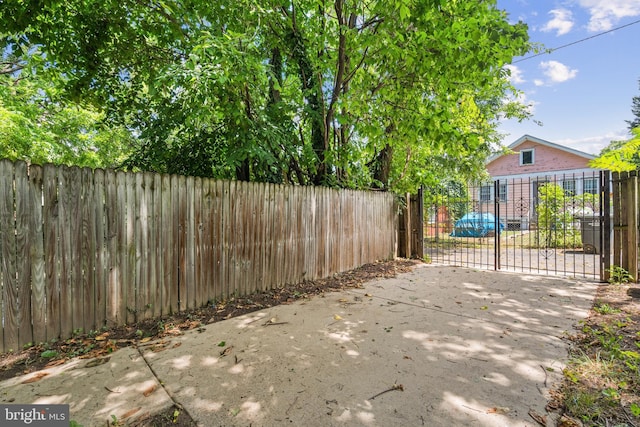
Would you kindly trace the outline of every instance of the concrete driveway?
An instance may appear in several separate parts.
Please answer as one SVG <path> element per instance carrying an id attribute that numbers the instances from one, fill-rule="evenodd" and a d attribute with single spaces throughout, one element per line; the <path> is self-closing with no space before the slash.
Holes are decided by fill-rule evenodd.
<path id="1" fill-rule="evenodd" d="M 103 426 L 114 419 L 128 422 L 178 403 L 202 426 L 437 426 L 538 426 L 527 412 L 532 411 L 544 416 L 548 392 L 561 377 L 568 350 L 562 336 L 589 313 L 597 284 L 569 279 L 422 265 L 395 278 L 368 282 L 363 287 L 264 310 L 204 327 L 170 339 L 149 342 L 138 349 L 129 348 L 118 351 L 103 363 L 79 360 L 51 369 L 35 381 L 28 381 L 42 372 L 0 383 L 1 401 L 19 403 L 70 403 L 71 418 L 86 426 Z"/>

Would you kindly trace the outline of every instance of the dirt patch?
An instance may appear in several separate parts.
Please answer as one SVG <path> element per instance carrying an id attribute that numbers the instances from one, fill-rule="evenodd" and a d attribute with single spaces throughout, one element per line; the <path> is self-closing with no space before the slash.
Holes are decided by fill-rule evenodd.
<path id="1" fill-rule="evenodd" d="M 636 284 L 603 284 L 598 288 L 594 305 L 588 318 L 578 326 L 579 332 L 570 338 L 571 347 L 570 352 L 572 358 L 564 374 L 564 382 L 557 396 L 557 400 L 568 414 L 579 420 L 586 426 L 615 425 L 637 425 L 640 421 L 640 378 L 638 374 L 640 367 L 640 287 Z"/>
<path id="2" fill-rule="evenodd" d="M 395 260 L 364 265 L 360 268 L 323 279 L 266 291 L 246 296 L 210 304 L 202 308 L 169 316 L 142 321 L 135 324 L 104 330 L 91 334 L 80 334 L 68 339 L 42 343 L 19 352 L 0 354 L 0 381 L 64 363 L 75 357 L 92 358 L 106 355 L 124 347 L 133 346 L 169 336 L 181 335 L 183 331 L 201 328 L 205 325 L 281 304 L 287 304 L 316 295 L 348 288 L 360 288 L 364 282 L 380 278 L 390 278 L 402 273 L 410 271 L 420 261 L 404 260 Z M 137 421 L 136 426 L 174 426 L 183 427 L 195 425 L 187 413 L 178 407 L 174 407 L 150 418 Z"/>

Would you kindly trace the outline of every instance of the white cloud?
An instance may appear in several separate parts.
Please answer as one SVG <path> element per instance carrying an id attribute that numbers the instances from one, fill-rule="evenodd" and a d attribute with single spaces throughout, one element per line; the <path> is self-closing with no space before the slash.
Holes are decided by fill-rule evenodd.
<path id="1" fill-rule="evenodd" d="M 578 70 L 570 68 L 560 62 L 551 60 L 552 61 L 544 61 L 540 63 L 540 67 L 543 71 L 543 73 L 548 79 L 550 83 L 559 83 L 567 81 L 574 78 L 577 74 Z"/>
<path id="2" fill-rule="evenodd" d="M 544 85 L 544 81 L 540 79 L 534 79 L 534 85 L 537 86 L 542 86 Z"/>
<path id="3" fill-rule="evenodd" d="M 580 139 L 564 139 L 554 140 L 554 142 L 591 154 L 598 155 L 602 149 L 608 146 L 611 141 L 628 140 L 630 137 L 627 131 L 623 130 L 613 132 L 609 132 L 603 135 L 599 135 Z"/>
<path id="4" fill-rule="evenodd" d="M 553 9 L 548 13 L 554 17 L 544 25 L 541 30 L 545 32 L 556 31 L 556 35 L 559 36 L 568 33 L 572 28 L 574 24 L 571 11 L 564 9 Z"/>
<path id="5" fill-rule="evenodd" d="M 520 84 L 526 82 L 526 81 L 523 77 L 522 70 L 518 67 L 514 65 L 508 64 L 504 67 L 510 72 L 509 81 L 513 84 Z"/>
<path id="6" fill-rule="evenodd" d="M 622 18 L 640 16 L 640 0 L 579 0 L 580 6 L 588 10 L 590 15 L 590 20 L 588 24 L 588 30 L 594 32 L 606 31 L 615 26 Z"/>

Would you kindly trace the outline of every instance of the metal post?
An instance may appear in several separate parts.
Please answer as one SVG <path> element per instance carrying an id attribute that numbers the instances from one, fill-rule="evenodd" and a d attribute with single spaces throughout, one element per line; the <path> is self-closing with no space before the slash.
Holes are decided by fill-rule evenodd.
<path id="1" fill-rule="evenodd" d="M 500 261 L 500 204 L 499 189 L 500 185 L 499 180 L 494 180 L 494 222 L 495 220 L 494 229 L 494 270 L 498 270 L 501 268 Z"/>

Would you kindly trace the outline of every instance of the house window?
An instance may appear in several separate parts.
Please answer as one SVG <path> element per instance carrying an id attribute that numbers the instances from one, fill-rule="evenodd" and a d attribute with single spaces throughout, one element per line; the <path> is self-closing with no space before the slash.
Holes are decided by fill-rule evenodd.
<path id="1" fill-rule="evenodd" d="M 490 185 L 484 185 L 480 187 L 480 191 L 479 196 L 480 201 L 490 201 L 491 199 L 491 192 L 492 186 Z"/>
<path id="2" fill-rule="evenodd" d="M 585 178 L 583 184 L 583 192 L 586 193 L 594 194 L 598 194 L 598 178 Z"/>
<path id="3" fill-rule="evenodd" d="M 528 149 L 526 150 L 521 150 L 520 153 L 520 165 L 530 165 L 534 164 L 534 149 Z"/>
<path id="4" fill-rule="evenodd" d="M 508 194 L 507 191 L 507 185 L 506 183 L 503 183 L 499 184 L 499 197 L 500 201 L 506 201 L 507 199 Z"/>
<path id="5" fill-rule="evenodd" d="M 562 182 L 562 186 L 564 191 L 565 196 L 572 196 L 576 195 L 576 181 L 574 180 L 566 180 Z"/>

